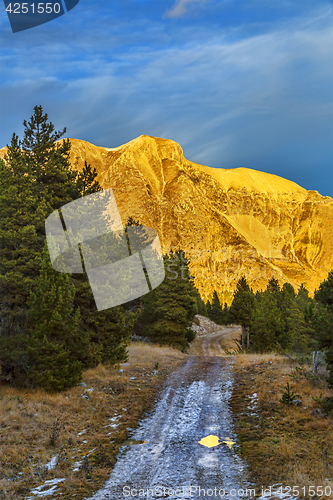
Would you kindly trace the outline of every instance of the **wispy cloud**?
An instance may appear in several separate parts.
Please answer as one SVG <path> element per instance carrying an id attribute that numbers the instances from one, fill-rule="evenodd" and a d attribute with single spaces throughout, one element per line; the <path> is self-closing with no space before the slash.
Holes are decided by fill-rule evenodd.
<path id="1" fill-rule="evenodd" d="M 205 3 L 207 1 L 205 0 L 176 0 L 176 2 L 174 6 L 165 13 L 166 17 L 174 18 L 178 18 L 183 16 L 187 11 L 190 5 L 191 4 L 195 2 Z"/>
<path id="2" fill-rule="evenodd" d="M 268 22 L 260 29 L 250 23 L 235 25 L 235 29 L 220 29 L 215 22 L 193 24 L 187 15 L 175 22 L 143 19 L 124 19 L 111 29 L 107 21 L 101 27 L 99 19 L 85 27 L 81 20 L 72 31 L 57 33 L 57 24 L 50 25 L 49 31 L 36 30 L 13 38 L 0 62 L 3 68 L 0 90 L 2 94 L 0 133 L 0 147 L 9 142 L 12 132 L 22 134 L 21 122 L 30 116 L 34 105 L 41 103 L 58 130 L 66 126 L 70 136 L 108 147 L 115 147 L 143 134 L 173 139 L 181 145 L 188 159 L 211 166 L 229 168 L 241 165 L 287 177 L 303 186 L 332 196 L 332 153 L 331 144 L 332 122 L 332 13 L 326 4 L 307 11 L 305 16 L 292 16 Z M 209 7 L 216 6 L 222 0 L 209 0 Z M 250 0 L 255 3 L 269 0 Z"/>

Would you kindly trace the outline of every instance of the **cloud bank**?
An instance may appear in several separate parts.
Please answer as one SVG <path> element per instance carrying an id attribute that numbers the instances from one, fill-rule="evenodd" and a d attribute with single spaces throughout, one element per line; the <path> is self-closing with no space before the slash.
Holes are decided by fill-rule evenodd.
<path id="1" fill-rule="evenodd" d="M 163 10 L 158 19 L 125 19 L 111 27 L 108 16 L 89 25 L 93 13 L 84 10 L 87 26 L 79 18 L 63 23 L 65 36 L 59 38 L 56 23 L 45 31 L 37 31 L 12 39 L 0 62 L 3 68 L 1 86 L 1 147 L 10 141 L 12 132 L 22 134 L 22 121 L 30 116 L 35 105 L 42 104 L 57 128 L 67 127 L 68 135 L 107 147 L 115 147 L 143 134 L 173 139 L 183 147 L 185 156 L 190 160 L 212 166 L 226 168 L 242 166 L 277 174 L 294 181 L 306 188 L 333 196 L 332 161 L 332 83 L 333 79 L 332 14 L 330 9 L 323 6 L 306 14 L 276 21 L 269 20 L 259 28 L 251 23 L 244 26 L 240 23 L 216 30 L 211 21 L 195 26 L 182 19 L 162 21 Z"/>

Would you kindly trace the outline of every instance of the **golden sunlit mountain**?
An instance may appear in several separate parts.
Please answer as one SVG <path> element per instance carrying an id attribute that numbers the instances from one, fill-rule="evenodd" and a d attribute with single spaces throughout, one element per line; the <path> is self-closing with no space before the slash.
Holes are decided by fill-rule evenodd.
<path id="1" fill-rule="evenodd" d="M 292 182 L 277 176 L 245 168 L 225 169 L 207 167 L 185 160 L 181 147 L 173 141 L 147 136 L 142 136 L 116 148 L 98 147 L 84 141 L 72 139 L 71 164 L 76 169 L 81 170 L 85 160 L 98 171 L 98 179 L 104 189 L 112 188 L 124 223 L 131 216 L 142 224 L 155 228 L 158 232 L 164 252 L 181 247 L 191 261 L 190 268 L 202 296 L 208 298 L 216 288 L 221 300 L 230 302 L 235 286 L 240 276 L 244 275 L 255 291 L 266 287 L 267 282 L 273 275 L 282 282 L 288 282 L 297 288 L 303 282 L 312 294 L 333 266 L 333 198 L 321 196 L 317 191 L 308 191 Z"/>

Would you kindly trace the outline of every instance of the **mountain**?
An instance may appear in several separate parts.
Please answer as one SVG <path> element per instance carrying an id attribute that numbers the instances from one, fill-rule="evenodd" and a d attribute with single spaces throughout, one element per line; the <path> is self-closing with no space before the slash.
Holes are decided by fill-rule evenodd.
<path id="1" fill-rule="evenodd" d="M 84 141 L 71 139 L 72 146 L 70 160 L 73 168 L 81 170 L 85 160 L 98 171 L 98 180 L 104 189 L 112 188 L 124 223 L 131 216 L 145 225 L 153 227 L 158 231 L 164 252 L 179 248 L 183 249 L 190 260 L 190 268 L 202 297 L 209 298 L 217 290 L 221 300 L 230 303 L 235 286 L 240 276 L 244 275 L 255 291 L 266 287 L 267 282 L 273 275 L 281 282 L 288 282 L 297 288 L 304 282 L 311 294 L 333 267 L 333 198 L 321 196 L 317 191 L 307 191 L 295 183 L 274 175 L 246 168 L 222 169 L 199 165 L 185 159 L 181 147 L 173 141 L 143 135 L 117 148 L 98 147 Z"/>

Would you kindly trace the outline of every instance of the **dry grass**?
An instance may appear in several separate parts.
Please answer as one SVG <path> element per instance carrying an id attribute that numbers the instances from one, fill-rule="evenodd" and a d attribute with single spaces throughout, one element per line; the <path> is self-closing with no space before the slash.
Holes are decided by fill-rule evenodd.
<path id="1" fill-rule="evenodd" d="M 310 498 L 308 486 L 331 486 L 332 496 L 320 496 L 322 500 L 333 497 L 333 450 L 332 446 L 333 428 L 333 415 L 318 417 L 312 413 L 319 406 L 315 399 L 333 394 L 327 387 L 323 370 L 314 378 L 311 373 L 311 367 L 305 365 L 301 370 L 286 357 L 271 355 L 245 355 L 238 356 L 235 366 L 235 386 L 231 404 L 236 418 L 236 427 L 242 456 L 246 457 L 253 480 L 258 487 L 280 483 L 305 489 L 306 494 L 298 498 Z M 287 382 L 302 401 L 302 406 L 287 405 L 279 402 Z M 253 394 L 257 394 L 257 398 L 249 399 Z"/>
<path id="2" fill-rule="evenodd" d="M 83 381 L 87 387 L 76 387 L 59 394 L 50 394 L 40 390 L 23 391 L 0 385 L 0 499 L 15 500 L 20 498 L 35 497 L 30 492 L 32 488 L 40 486 L 47 480 L 55 478 L 66 478 L 56 488 L 51 498 L 58 498 L 59 494 L 64 499 L 84 499 L 98 489 L 109 476 L 115 461 L 119 446 L 128 436 L 131 429 L 135 428 L 141 415 L 150 408 L 167 374 L 183 361 L 186 356 L 178 351 L 168 348 L 162 348 L 140 343 L 133 343 L 129 348 L 129 365 L 110 367 L 102 365 L 84 372 Z M 55 468 L 48 470 L 46 465 L 54 457 L 58 457 Z M 74 471 L 76 462 L 83 462 L 78 471 Z"/>
<path id="3" fill-rule="evenodd" d="M 220 344 L 222 349 L 223 350 L 227 353 L 231 354 L 238 351 L 239 347 L 236 342 L 236 341 L 240 341 L 241 337 L 241 330 L 239 327 L 239 330 L 228 333 L 225 334 L 222 339 Z"/>

